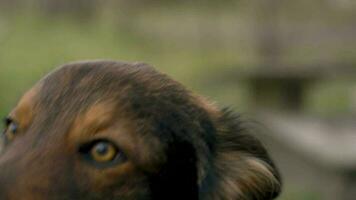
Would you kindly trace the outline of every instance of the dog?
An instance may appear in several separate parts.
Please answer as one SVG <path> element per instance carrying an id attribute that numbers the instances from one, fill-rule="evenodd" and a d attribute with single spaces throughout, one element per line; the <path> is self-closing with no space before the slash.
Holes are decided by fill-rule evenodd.
<path id="1" fill-rule="evenodd" d="M 271 200 L 276 198 L 281 190 L 281 177 L 261 142 L 251 135 L 238 116 L 228 109 L 220 108 L 206 99 L 193 93 L 177 82 L 146 64 L 103 60 L 71 63 L 60 67 L 40 80 L 34 87 L 25 93 L 16 106 L 5 119 L 5 129 L 2 135 L 2 145 L 0 157 L 0 200 L 173 200 L 177 199 L 198 200 Z"/>

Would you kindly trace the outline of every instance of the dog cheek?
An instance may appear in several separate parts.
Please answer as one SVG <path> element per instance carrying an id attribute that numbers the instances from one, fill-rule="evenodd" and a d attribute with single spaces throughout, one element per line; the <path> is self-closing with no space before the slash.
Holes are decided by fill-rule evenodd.
<path id="1" fill-rule="evenodd" d="M 2 165 L 1 169 L 4 174 L 1 173 L 0 177 L 1 181 L 1 193 L 0 198 L 3 200 L 21 200 L 25 198 L 27 200 L 35 200 L 58 199 L 63 199 L 75 197 L 78 190 L 75 185 L 70 172 L 72 172 L 61 162 L 40 162 L 43 160 L 37 160 L 31 159 L 31 162 L 24 162 L 30 160 L 26 158 L 20 159 L 10 165 Z M 66 194 L 62 192 L 66 190 Z"/>
<path id="2" fill-rule="evenodd" d="M 79 189 L 91 197 L 96 197 L 93 199 L 144 199 L 140 197 L 148 195 L 146 180 L 144 174 L 137 170 L 133 164 L 129 162 L 122 164 L 118 166 L 106 169 L 101 169 L 78 162 L 75 167 L 75 180 Z M 109 195 L 110 197 L 106 196 Z"/>

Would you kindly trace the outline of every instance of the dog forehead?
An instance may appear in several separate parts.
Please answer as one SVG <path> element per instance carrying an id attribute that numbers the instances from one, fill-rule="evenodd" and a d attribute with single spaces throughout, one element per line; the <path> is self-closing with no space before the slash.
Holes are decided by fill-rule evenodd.
<path id="1" fill-rule="evenodd" d="M 152 67 L 144 65 L 144 66 L 126 63 L 114 62 L 98 62 L 84 62 L 68 64 L 57 69 L 43 78 L 40 82 L 43 86 L 40 92 L 40 96 L 39 100 L 42 107 L 52 108 L 53 106 L 58 107 L 63 106 L 73 108 L 85 108 L 89 105 L 95 103 L 98 99 L 102 100 L 108 98 L 114 99 L 118 97 L 127 95 L 127 88 L 131 85 L 136 85 L 140 80 L 140 76 L 147 76 L 154 71 L 148 69 Z"/>
<path id="2" fill-rule="evenodd" d="M 150 77 L 155 77 L 163 75 L 157 71 L 151 66 L 147 64 L 143 63 L 132 63 L 116 61 L 83 61 L 81 62 L 77 62 L 71 63 L 61 66 L 52 72 L 48 77 L 56 77 L 61 76 L 62 80 L 67 81 L 86 78 L 87 81 L 89 77 L 94 81 L 104 81 L 103 77 L 104 78 L 114 78 L 115 80 L 110 81 L 118 81 L 122 79 L 129 78 L 133 80 L 140 79 L 144 79 Z"/>
<path id="3" fill-rule="evenodd" d="M 129 63 L 105 61 L 86 62 L 74 63 L 63 66 L 47 76 L 41 81 L 44 86 L 41 91 L 41 96 L 40 100 L 43 107 L 51 108 L 56 107 L 61 107 L 65 106 L 69 109 L 77 110 L 81 108 L 85 109 L 96 101 L 110 98 L 122 103 L 136 105 L 144 103 L 148 104 L 161 102 L 177 104 L 178 102 L 181 105 L 191 102 L 191 96 L 189 91 L 185 89 L 182 85 L 165 75 L 157 71 L 152 67 L 146 64 L 140 63 Z"/>
<path id="4" fill-rule="evenodd" d="M 57 69 L 45 77 L 42 81 L 44 84 L 43 93 L 49 93 L 54 97 L 59 94 L 69 94 L 70 92 L 78 94 L 74 96 L 83 95 L 90 95 L 93 93 L 101 93 L 101 95 L 107 95 L 111 96 L 118 95 L 125 95 L 124 90 L 122 90 L 128 86 L 146 85 L 145 90 L 153 89 L 162 86 L 162 78 L 166 82 L 172 81 L 164 76 L 164 75 L 158 72 L 151 66 L 143 63 L 130 63 L 111 61 L 92 61 L 88 62 L 80 62 L 67 64 Z"/>
<path id="5" fill-rule="evenodd" d="M 43 86 L 40 91 L 38 104 L 40 110 L 46 117 L 42 123 L 50 125 L 54 123 L 72 122 L 78 114 L 85 112 L 92 106 L 100 102 L 114 102 L 111 111 L 125 113 L 129 115 L 138 122 L 144 122 L 150 126 L 158 132 L 159 127 L 170 127 L 175 126 L 178 119 L 182 123 L 186 123 L 193 126 L 193 121 L 200 119 L 203 114 L 202 109 L 198 106 L 190 92 L 182 85 L 167 76 L 156 71 L 148 65 L 144 64 L 131 64 L 127 63 L 104 61 L 106 62 L 85 62 L 68 64 L 56 70 L 40 81 Z"/>

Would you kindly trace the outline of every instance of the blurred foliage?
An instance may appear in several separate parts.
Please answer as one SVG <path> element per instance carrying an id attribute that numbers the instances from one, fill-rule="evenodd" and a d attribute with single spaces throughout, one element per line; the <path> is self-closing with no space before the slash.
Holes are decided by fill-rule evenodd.
<path id="1" fill-rule="evenodd" d="M 222 72 L 246 67 L 262 62 L 257 55 L 259 36 L 253 33 L 261 18 L 263 23 L 267 18 L 275 18 L 280 32 L 278 38 L 282 41 L 291 41 L 288 45 L 281 43 L 284 52 L 279 56 L 282 61 L 295 63 L 318 62 L 327 59 L 353 60 L 355 51 L 353 42 L 341 43 L 337 40 L 325 44 L 325 40 L 334 39 L 335 37 L 322 36 L 320 41 L 313 39 L 317 32 L 308 37 L 306 33 L 320 28 L 326 35 L 331 27 L 345 27 L 341 24 L 352 24 L 354 13 L 349 8 L 337 13 L 339 8 L 335 6 L 330 7 L 322 1 L 312 3 L 304 1 L 292 5 L 274 0 L 268 2 L 276 3 L 273 14 L 267 12 L 260 14 L 256 13 L 271 5 L 245 1 L 225 1 L 224 5 L 211 1 L 183 1 L 178 4 L 174 1 L 96 1 L 78 1 L 73 5 L 72 1 L 42 0 L 17 1 L 1 0 L 0 29 L 0 116 L 5 115 L 23 92 L 38 79 L 56 66 L 75 60 L 100 59 L 115 59 L 133 61 L 144 61 L 154 65 L 162 71 L 171 75 L 191 88 L 211 97 L 215 100 L 234 107 L 243 112 L 248 110 L 248 87 L 241 83 L 239 85 L 222 82 L 217 83 L 206 79 Z M 343 112 L 349 109 L 349 96 L 345 86 L 351 82 L 335 83 L 321 83 L 308 92 L 306 103 L 307 110 L 314 113 L 329 114 Z M 74 16 L 77 7 L 78 12 L 91 13 L 89 18 L 81 14 Z M 295 41 L 296 36 L 306 38 L 306 43 Z M 314 13 L 315 4 L 321 8 Z M 301 34 L 287 33 L 292 30 Z M 330 96 L 330 91 L 338 95 Z M 297 26 L 288 26 L 292 22 Z M 307 44 L 310 39 L 313 43 Z"/>
<path id="2" fill-rule="evenodd" d="M 279 198 L 279 200 L 322 200 L 321 196 L 312 192 L 306 191 L 292 191 L 294 192 L 290 192 L 287 194 L 283 194 L 283 199 Z"/>
<path id="3" fill-rule="evenodd" d="M 121 29 L 111 20 L 103 18 L 98 18 L 88 23 L 84 23 L 77 22 L 65 17 L 53 19 L 44 18 L 40 15 L 33 14 L 33 13 L 24 12 L 6 18 L 1 25 L 0 40 L 0 114 L 3 116 L 25 90 L 47 72 L 54 67 L 71 61 L 93 59 L 113 59 L 135 61 L 144 61 L 155 65 L 166 73 L 174 75 L 176 79 L 180 80 L 193 88 L 199 88 L 199 80 L 203 79 L 207 72 L 211 73 L 218 70 L 220 66 L 211 64 L 214 63 L 231 60 L 231 63 L 236 58 L 233 53 L 228 54 L 209 49 L 179 48 L 173 44 L 170 46 L 161 46 L 148 38 L 144 38 Z"/>

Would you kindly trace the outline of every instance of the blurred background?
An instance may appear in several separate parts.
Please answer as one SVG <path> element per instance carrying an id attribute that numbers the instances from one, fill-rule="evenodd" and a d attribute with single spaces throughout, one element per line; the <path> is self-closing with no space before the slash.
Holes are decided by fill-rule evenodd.
<path id="1" fill-rule="evenodd" d="M 193 90 L 208 97 L 222 106 L 229 106 L 238 112 L 254 126 L 282 172 L 284 180 L 284 190 L 279 200 L 354 200 L 356 195 L 356 13 L 356 0 L 262 0 L 224 0 L 220 1 L 206 0 L 104 0 L 0 0 L 0 116 L 5 116 L 23 93 L 42 76 L 57 66 L 72 61 L 94 59 L 110 59 L 147 62 L 181 82 Z"/>

